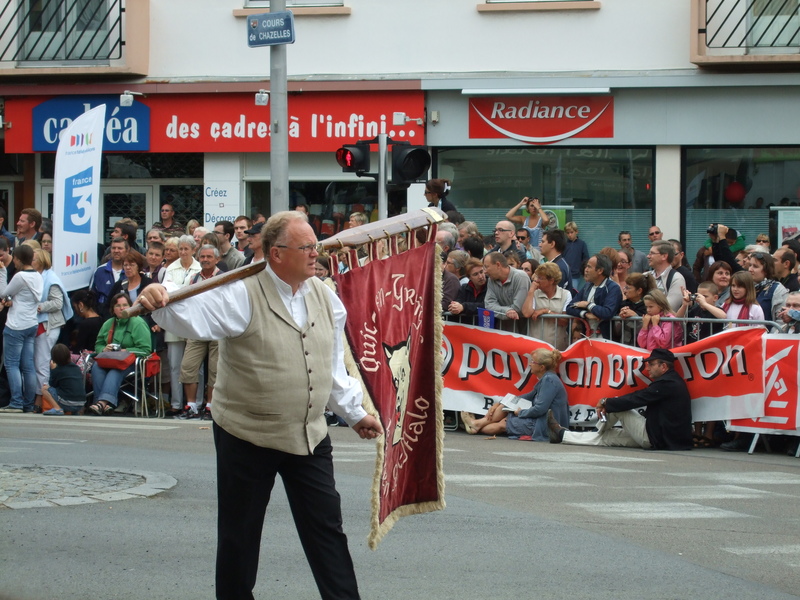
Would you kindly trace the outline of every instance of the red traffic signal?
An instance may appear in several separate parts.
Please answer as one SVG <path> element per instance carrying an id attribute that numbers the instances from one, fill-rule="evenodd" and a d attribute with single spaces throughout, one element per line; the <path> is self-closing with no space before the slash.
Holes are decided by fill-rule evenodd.
<path id="1" fill-rule="evenodd" d="M 370 144 L 357 143 L 356 145 L 346 145 L 340 148 L 336 152 L 336 158 L 337 162 L 342 168 L 342 172 L 365 172 L 369 171 L 370 165 Z"/>

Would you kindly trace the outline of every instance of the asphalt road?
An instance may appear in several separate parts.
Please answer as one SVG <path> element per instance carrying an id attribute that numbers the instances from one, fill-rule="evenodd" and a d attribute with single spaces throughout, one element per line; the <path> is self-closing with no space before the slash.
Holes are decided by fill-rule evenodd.
<path id="1" fill-rule="evenodd" d="M 446 511 L 401 519 L 375 552 L 368 550 L 369 492 L 374 464 L 374 447 L 343 428 L 332 428 L 338 486 L 343 499 L 345 524 L 364 599 L 467 599 L 536 597 L 554 599 L 797 599 L 800 588 L 800 520 L 797 497 L 800 490 L 800 460 L 780 454 L 747 454 L 704 450 L 681 453 L 651 452 L 628 449 L 588 449 L 448 433 L 445 441 Z M 82 472 L 116 487 L 134 485 L 136 479 L 162 482 L 142 496 L 116 492 L 78 504 L 60 506 L 44 500 L 41 507 L 9 508 L 0 503 L 0 599 L 212 599 L 215 544 L 215 485 L 213 446 L 209 423 L 114 417 L 52 417 L 0 415 L 0 490 L 5 492 L 36 465 L 38 474 Z M 282 489 L 277 486 L 267 515 L 256 598 L 319 598 L 302 553 Z M 51 495 L 68 484 L 69 475 L 54 484 Z"/>

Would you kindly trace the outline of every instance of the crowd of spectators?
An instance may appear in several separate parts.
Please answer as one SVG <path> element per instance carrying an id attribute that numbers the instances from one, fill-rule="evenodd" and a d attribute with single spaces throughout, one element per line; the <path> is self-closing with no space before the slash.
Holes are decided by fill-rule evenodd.
<path id="1" fill-rule="evenodd" d="M 544 340 L 560 351 L 581 337 L 601 337 L 651 350 L 673 348 L 750 320 L 773 330 L 797 333 L 800 314 L 799 242 L 789 239 L 771 254 L 768 236 L 760 235 L 751 246 L 739 233 L 719 223 L 708 228 L 708 239 L 689 266 L 681 240 L 667 238 L 656 224 L 648 229 L 650 248 L 634 248 L 632 231 L 618 231 L 616 242 L 592 251 L 580 237 L 579 225 L 571 220 L 558 229 L 538 198 L 524 197 L 499 220 L 490 234 L 483 236 L 475 222 L 466 221 L 446 198 L 451 182 L 431 179 L 425 187 L 428 203 L 446 210 L 450 219 L 439 226 L 436 241 L 442 253 L 442 310 L 446 319 L 475 324 L 480 314 L 492 315 L 498 328 Z M 155 281 L 178 289 L 262 259 L 261 237 L 264 215 L 217 222 L 211 232 L 191 220 L 186 226 L 176 221 L 174 207 L 164 203 L 158 220 L 147 230 L 142 248 L 137 243 L 138 224 L 127 218 L 115 224 L 109 244 L 98 250 L 101 260 L 89 288 L 68 294 L 51 268 L 52 232 L 36 209 L 23 209 L 13 236 L 5 226 L 6 215 L 0 209 L 0 294 L 5 311 L 0 312 L 4 350 L 0 394 L 9 400 L 5 412 L 47 410 L 49 415 L 75 411 L 74 397 L 62 402 L 47 388 L 56 388 L 53 377 L 56 370 L 63 377 L 63 348 L 68 348 L 73 361 L 88 374 L 92 386 L 85 412 L 101 415 L 118 410 L 116 390 L 126 373 L 105 374 L 89 357 L 95 352 L 118 346 L 144 357 L 154 353 L 160 357 L 164 399 L 168 397 L 167 415 L 183 418 L 209 418 L 217 360 L 214 345 L 184 339 L 162 329 L 146 317 L 127 320 L 120 318 L 121 307 L 132 304 L 147 284 Z M 319 257 L 316 274 L 323 279 L 350 268 L 353 255 L 362 264 L 387 252 L 372 245 L 332 261 L 325 254 Z M 352 213 L 348 225 L 354 228 L 368 221 L 364 214 Z M 130 338 L 131 328 L 140 334 L 145 326 L 148 340 Z M 709 441 L 714 434 L 700 426 L 696 433 Z M 484 423 L 491 429 L 504 418 Z M 537 440 L 545 435 L 540 422 Z"/>

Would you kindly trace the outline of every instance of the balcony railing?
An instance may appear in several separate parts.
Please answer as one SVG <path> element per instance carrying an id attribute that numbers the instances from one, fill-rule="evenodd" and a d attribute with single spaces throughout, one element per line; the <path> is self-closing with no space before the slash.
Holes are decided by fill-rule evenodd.
<path id="1" fill-rule="evenodd" d="M 800 0 L 692 0 L 692 62 L 699 65 L 734 65 L 738 63 L 800 63 Z"/>
<path id="2" fill-rule="evenodd" d="M 146 74 L 149 39 L 149 0 L 0 0 L 0 74 L 28 75 L 33 74 L 117 73 Z M 132 44 L 127 44 L 125 40 L 132 40 Z M 135 27 L 136 35 L 131 34 Z"/>

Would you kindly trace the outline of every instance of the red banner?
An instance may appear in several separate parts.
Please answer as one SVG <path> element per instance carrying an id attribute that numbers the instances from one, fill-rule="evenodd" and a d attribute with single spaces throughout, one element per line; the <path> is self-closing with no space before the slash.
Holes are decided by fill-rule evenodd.
<path id="1" fill-rule="evenodd" d="M 610 138 L 614 136 L 614 99 L 610 95 L 595 96 L 542 96 L 474 97 L 469 99 L 469 138 L 474 139 L 509 138 L 532 144 L 548 144 L 571 138 Z"/>
<path id="2" fill-rule="evenodd" d="M 401 515 L 444 509 L 444 484 L 442 470 L 442 415 L 439 370 L 440 356 L 438 350 L 441 340 L 436 320 L 439 314 L 440 279 L 435 268 L 435 245 L 430 243 L 384 260 L 376 260 L 335 277 L 339 294 L 348 311 L 346 335 L 358 373 L 386 431 L 382 450 L 378 456 L 380 477 L 378 489 L 374 490 L 372 530 L 368 541 L 373 548 Z"/>
<path id="3" fill-rule="evenodd" d="M 764 366 L 766 378 L 764 416 L 733 420 L 730 425 L 730 430 L 760 433 L 793 433 L 799 436 L 798 425 L 800 421 L 798 397 L 800 393 L 800 336 L 794 335 L 765 335 L 765 362 Z"/>
<path id="4" fill-rule="evenodd" d="M 677 360 L 675 367 L 685 380 L 693 400 L 692 408 L 694 420 L 725 420 L 747 416 L 759 417 L 764 414 L 764 329 L 753 327 L 728 330 L 695 343 L 673 349 Z M 442 348 L 444 356 L 443 375 L 444 382 L 443 403 L 446 410 L 465 410 L 475 413 L 485 413 L 491 405 L 508 393 L 520 395 L 531 391 L 536 382 L 527 365 L 526 354 L 540 347 L 551 348 L 546 343 L 524 336 L 464 325 L 446 324 Z M 646 387 L 651 381 L 642 373 L 643 359 L 650 353 L 641 349 L 603 340 L 585 339 L 570 346 L 562 355 L 559 374 L 567 389 L 572 423 L 583 425 L 595 422 L 594 408 L 600 398 L 621 395 Z M 781 357 L 781 366 L 788 359 Z"/>
<path id="5" fill-rule="evenodd" d="M 270 110 L 268 106 L 255 106 L 253 93 L 222 93 L 218 94 L 157 94 L 145 97 L 136 97 L 134 107 L 118 107 L 119 96 L 98 97 L 89 95 L 80 102 L 67 102 L 62 110 L 56 101 L 51 113 L 43 114 L 41 119 L 34 118 L 35 108 L 49 101 L 75 96 L 52 99 L 45 97 L 6 98 L 6 119 L 15 125 L 6 132 L 6 152 L 29 153 L 33 151 L 34 136 L 52 140 L 96 100 L 108 103 L 106 134 L 112 138 L 142 138 L 147 132 L 150 152 L 268 152 L 270 148 Z M 327 152 L 358 139 L 369 139 L 386 132 L 392 139 L 409 141 L 413 145 L 425 145 L 424 128 L 413 121 L 397 126 L 392 123 L 392 112 L 403 112 L 410 117 L 422 117 L 424 113 L 424 97 L 422 91 L 370 92 L 308 92 L 288 95 L 288 139 L 290 152 Z M 117 150 L 126 151 L 123 143 Z M 147 108 L 139 115 L 139 107 Z"/>

